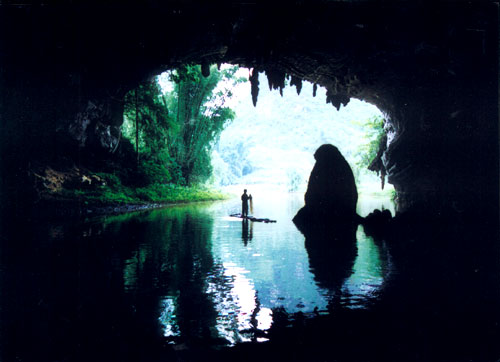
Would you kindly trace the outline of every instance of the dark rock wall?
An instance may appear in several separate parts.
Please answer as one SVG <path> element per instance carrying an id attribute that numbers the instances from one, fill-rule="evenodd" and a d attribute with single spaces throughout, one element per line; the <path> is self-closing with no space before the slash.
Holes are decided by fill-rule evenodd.
<path id="1" fill-rule="evenodd" d="M 496 212 L 498 204 L 498 87 L 497 83 L 498 9 L 494 2 L 322 2 L 227 2 L 177 1 L 137 3 L 132 1 L 124 4 L 71 3 L 66 5 L 47 2 L 42 6 L 1 7 L 0 12 L 0 122 L 2 163 L 8 176 L 19 171 L 35 158 L 83 153 L 103 157 L 116 149 L 122 120 L 123 96 L 139 82 L 170 68 L 186 63 L 206 64 L 227 62 L 253 68 L 252 97 L 258 102 L 258 87 L 267 86 L 279 90 L 284 87 L 286 75 L 291 75 L 290 83 L 300 89 L 302 79 L 327 88 L 327 102 L 337 107 L 355 97 L 371 102 L 386 113 L 389 129 L 387 150 L 382 158 L 389 179 L 397 188 L 400 211 L 433 204 L 432 211 L 484 209 L 485 213 Z"/>
<path id="2" fill-rule="evenodd" d="M 388 113 L 393 130 L 389 137 L 388 148 L 383 157 L 383 161 L 389 176 L 388 180 L 398 189 L 399 208 L 404 210 L 417 204 L 434 204 L 434 211 L 446 211 L 447 207 L 459 212 L 487 204 L 495 199 L 494 185 L 497 169 L 495 165 L 497 155 L 496 146 L 496 128 L 495 119 L 497 111 L 490 95 L 486 95 L 487 89 L 479 89 L 471 84 L 469 88 L 455 84 L 452 88 L 448 84 L 417 91 L 409 90 L 395 103 L 400 105 L 394 112 Z M 490 88 L 493 95 L 497 92 Z"/>

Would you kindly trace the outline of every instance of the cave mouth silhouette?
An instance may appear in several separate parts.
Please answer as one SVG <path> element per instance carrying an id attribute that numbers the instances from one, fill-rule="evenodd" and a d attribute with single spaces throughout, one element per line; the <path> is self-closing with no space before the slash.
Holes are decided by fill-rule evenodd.
<path id="1" fill-rule="evenodd" d="M 338 108 L 353 97 L 373 103 L 384 112 L 394 131 L 382 158 L 389 181 L 398 192 L 398 206 L 401 211 L 423 210 L 434 215 L 467 213 L 476 222 L 498 222 L 498 178 L 499 174 L 497 56 L 498 21 L 495 2 L 349 2 L 301 2 L 290 4 L 257 0 L 251 4 L 238 2 L 229 7 L 224 1 L 213 4 L 183 2 L 149 3 L 146 7 L 133 1 L 125 6 L 78 4 L 59 6 L 49 3 L 40 7 L 5 7 L 1 9 L 2 50 L 2 147 L 2 187 L 9 208 L 17 208 L 15 200 L 30 199 L 23 190 L 27 186 L 13 175 L 23 174 L 32 160 L 42 154 L 65 154 L 69 146 L 77 148 L 81 154 L 95 154 L 103 158 L 116 148 L 123 113 L 122 96 L 145 79 L 182 64 L 238 64 L 252 69 L 252 101 L 258 101 L 258 76 L 266 76 L 272 89 L 282 89 L 287 74 L 291 76 L 290 83 L 299 88 L 303 79 L 327 88 L 326 101 Z M 88 18 L 94 19 L 92 29 L 87 26 Z"/>
<path id="2" fill-rule="evenodd" d="M 326 100 L 338 108 L 352 97 L 368 100 L 386 113 L 394 131 L 383 157 L 390 184 L 396 185 L 399 206 L 404 212 L 384 235 L 400 272 L 387 300 L 366 313 L 347 312 L 335 318 L 318 318 L 309 324 L 298 318 L 292 321 L 293 329 L 287 329 L 287 319 L 271 345 L 244 346 L 222 356 L 215 351 L 173 351 L 188 358 L 201 355 L 214 360 L 254 360 L 268 355 L 277 360 L 499 360 L 499 305 L 498 225 L 499 189 L 498 66 L 498 4 L 493 1 L 463 2 L 436 1 L 402 2 L 314 2 L 274 3 L 258 0 L 228 4 L 224 2 L 129 2 L 124 6 L 81 4 L 0 7 L 1 112 L 0 137 L 2 203 L 3 215 L 16 215 L 18 232 L 2 233 L 2 246 L 25 245 L 20 237 L 26 230 L 26 211 L 34 204 L 24 179 L 30 163 L 41 154 L 66 154 L 68 144 L 83 154 L 94 153 L 105 159 L 116 144 L 123 112 L 120 101 L 126 92 L 148 77 L 183 64 L 235 63 L 254 69 L 254 74 L 266 75 L 272 88 L 280 89 L 288 73 L 295 85 L 306 79 L 327 89 Z M 11 335 L 7 338 L 21 348 L 25 337 L 36 339 L 37 329 L 28 336 Z M 253 75 L 251 97 L 258 100 L 257 76 Z M 5 276 L 5 283 L 20 284 L 16 273 Z M 46 309 L 46 299 L 33 299 L 35 305 Z M 65 315 L 45 309 L 49 313 L 65 321 Z M 103 143 L 86 141 L 107 135 Z M 24 254 L 18 248 L 12 257 Z M 77 309 L 64 312 L 78 315 Z M 36 361 L 36 351 L 29 353 Z"/>
<path id="3" fill-rule="evenodd" d="M 304 192 L 314 163 L 314 153 L 320 145 L 330 143 L 336 145 L 347 158 L 350 165 L 354 172 L 358 187 L 362 192 L 382 192 L 380 172 L 369 171 L 368 166 L 373 162 L 367 154 L 371 143 L 375 144 L 378 137 L 386 132 L 383 128 L 383 114 L 377 107 L 354 98 L 346 105 L 337 110 L 324 102 L 326 90 L 321 87 L 315 90 L 312 83 L 304 82 L 299 93 L 294 87 L 287 87 L 280 93 L 265 86 L 261 87 L 259 99 L 256 105 L 252 104 L 250 96 L 251 86 L 248 82 L 236 84 L 231 90 L 232 96 L 225 103 L 237 113 L 235 120 L 226 125 L 214 147 L 212 155 L 214 170 L 215 185 L 226 187 L 232 185 L 268 184 L 274 188 L 279 188 L 289 192 Z M 235 76 L 248 77 L 250 70 L 240 67 Z M 384 192 L 390 197 L 392 185 L 384 184 Z M 171 88 L 168 83 L 162 82 L 164 89 Z M 379 149 L 374 146 L 371 152 L 375 152 Z M 380 124 L 374 126 L 374 119 Z"/>

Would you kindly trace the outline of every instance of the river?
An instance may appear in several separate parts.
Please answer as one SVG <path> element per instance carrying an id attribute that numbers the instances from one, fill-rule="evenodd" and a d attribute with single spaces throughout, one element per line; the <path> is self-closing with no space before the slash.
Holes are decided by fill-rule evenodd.
<path id="1" fill-rule="evenodd" d="M 243 341 L 266 341 L 265 332 L 273 324 L 273 314 L 277 312 L 313 314 L 331 312 L 328 307 L 334 297 L 348 308 L 361 308 L 372 300 L 390 272 L 390 255 L 363 233 L 362 226 L 357 229 L 357 256 L 345 278 L 335 290 L 324 287 L 316 279 L 304 245 L 304 237 L 296 228 L 291 220 L 303 203 L 303 194 L 272 193 L 254 194 L 253 215 L 273 219 L 277 223 L 245 222 L 227 215 L 241 210 L 239 200 L 173 206 L 157 210 L 97 218 L 84 221 L 38 223 L 23 232 L 16 245 L 3 246 L 2 296 L 4 316 L 2 330 L 10 332 L 3 340 L 12 348 L 29 340 L 39 352 L 69 354 L 78 351 L 80 345 L 110 342 L 119 336 L 130 338 L 162 338 L 170 344 L 194 343 L 199 339 L 222 345 L 233 345 Z M 389 200 L 366 200 L 362 205 L 391 207 Z"/>
<path id="2" fill-rule="evenodd" d="M 378 303 L 380 294 L 398 278 L 399 270 L 394 266 L 393 257 L 384 242 L 376 242 L 359 226 L 356 232 L 356 253 L 349 256 L 338 256 L 330 260 L 318 260 L 318 252 L 307 248 L 304 237 L 290 220 L 303 205 L 303 194 L 253 193 L 252 215 L 277 220 L 277 223 L 247 222 L 228 216 L 241 210 L 239 199 L 173 206 L 155 210 L 76 221 L 31 222 L 30 227 L 16 228 L 15 237 L 3 235 L 0 270 L 0 346 L 5 361 L 100 360 L 115 360 L 116 356 L 141 356 L 162 346 L 180 348 L 233 346 L 246 342 L 260 343 L 269 340 L 268 331 L 286 316 L 309 319 L 336 314 L 340 311 L 369 309 Z M 426 311 L 422 305 L 435 309 L 435 303 L 427 303 L 430 294 L 418 292 L 420 284 L 404 282 L 391 295 L 400 311 L 402 317 L 415 316 L 415 323 L 419 323 L 419 314 L 407 310 Z M 391 200 L 361 197 L 358 203 L 358 214 L 365 215 L 376 208 L 393 208 Z M 420 273 L 425 279 L 423 289 L 434 285 L 433 277 Z M 399 318 L 390 307 L 387 313 L 396 327 Z M 457 298 L 443 298 L 439 300 L 450 300 L 447 310 Z M 463 282 L 454 288 L 462 293 Z M 439 282 L 442 290 L 450 287 Z M 424 304 L 418 304 L 419 298 L 425 298 Z"/>

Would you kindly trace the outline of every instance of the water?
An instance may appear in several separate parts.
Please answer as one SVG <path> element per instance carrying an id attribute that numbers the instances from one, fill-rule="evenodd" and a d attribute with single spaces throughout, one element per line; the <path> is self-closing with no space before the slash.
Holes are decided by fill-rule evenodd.
<path id="1" fill-rule="evenodd" d="M 221 338 L 230 344 L 255 339 L 255 330 L 267 331 L 273 323 L 273 310 L 279 308 L 290 314 L 301 312 L 308 314 L 327 312 L 327 308 L 336 291 L 321 287 L 315 280 L 314 270 L 309 266 L 308 253 L 304 246 L 304 238 L 291 221 L 296 212 L 303 204 L 303 195 L 274 194 L 254 202 L 254 214 L 277 220 L 277 223 L 244 222 L 239 219 L 226 216 L 238 211 L 241 204 L 238 200 L 203 206 L 188 206 L 166 209 L 153 213 L 150 217 L 169 220 L 174 213 L 179 217 L 191 217 L 190 232 L 206 239 L 205 249 L 198 249 L 192 256 L 192 262 L 199 280 L 199 296 L 205 299 L 210 308 L 202 314 L 216 317 L 208 322 L 211 339 Z M 345 281 L 342 288 L 342 303 L 350 307 L 362 307 L 371 300 L 383 283 L 388 271 L 387 255 L 383 254 L 373 240 L 365 235 L 361 226 L 357 232 L 358 254 L 351 275 Z M 183 332 L 179 325 L 178 310 L 182 309 L 180 295 L 188 283 L 178 289 L 161 297 L 160 319 L 165 337 L 183 337 Z M 135 265 L 136 258 L 126 262 Z M 175 261 L 163 261 L 174 266 Z M 128 284 L 130 288 L 134 285 L 133 281 Z M 267 340 L 260 336 L 259 341 Z"/>
<path id="2" fill-rule="evenodd" d="M 393 250 L 384 243 L 367 236 L 361 226 L 356 231 L 356 254 L 334 255 L 333 259 L 322 260 L 323 251 L 310 248 L 291 220 L 303 203 L 302 194 L 261 194 L 254 195 L 254 216 L 276 219 L 278 223 L 245 222 L 227 215 L 239 211 L 239 200 L 178 206 L 153 211 L 106 217 L 80 222 L 32 222 L 29 227 L 16 227 L 13 235 L 2 235 L 0 274 L 0 350 L 5 361 L 100 360 L 148 360 L 147 355 L 156 357 L 169 345 L 174 351 L 195 348 L 232 346 L 247 342 L 260 343 L 272 339 L 270 331 L 286 316 L 290 320 L 342 317 L 337 321 L 328 319 L 326 331 L 336 322 L 341 335 L 361 334 L 366 342 L 379 336 L 384 344 L 392 332 L 395 340 L 414 330 L 418 337 L 432 335 L 439 339 L 443 325 L 448 335 L 458 329 L 458 324 L 483 330 L 495 320 L 483 305 L 486 299 L 493 310 L 498 288 L 490 288 L 484 277 L 493 275 L 474 272 L 470 275 L 445 266 L 456 257 L 444 256 L 428 260 L 425 253 L 416 254 L 411 263 L 396 263 Z M 358 213 L 365 215 L 374 208 L 392 208 L 388 200 L 360 199 Z M 368 311 L 377 310 L 367 322 L 362 318 L 347 319 L 347 312 Z M 457 302 L 465 299 L 474 312 L 456 319 L 456 312 L 464 310 Z M 448 234 L 434 232 L 437 237 L 426 240 L 433 249 Z M 411 241 L 403 250 L 412 253 L 417 242 Z M 449 244 L 458 243 L 462 234 L 454 233 Z M 348 348 L 350 340 L 342 340 L 337 349 Z M 406 321 L 410 329 L 400 332 L 401 320 Z M 405 345 L 406 339 L 397 342 L 411 352 L 416 349 Z M 481 309 L 472 301 L 478 295 Z M 484 297 L 483 286 L 487 288 L 489 299 Z M 362 333 L 375 329 L 368 337 Z M 424 325 L 431 333 L 421 332 Z M 309 337 L 321 342 L 321 336 Z"/>
<path id="3" fill-rule="evenodd" d="M 263 333 L 273 324 L 273 311 L 278 309 L 287 313 L 327 313 L 332 298 L 340 297 L 345 306 L 359 308 L 368 302 L 383 284 L 390 268 L 387 253 L 366 236 L 360 226 L 357 232 L 358 254 L 349 277 L 344 281 L 340 291 L 323 287 L 317 282 L 304 245 L 304 238 L 291 221 L 297 210 L 303 206 L 303 194 L 271 194 L 254 196 L 254 215 L 274 219 L 278 223 L 243 222 L 227 215 L 239 211 L 239 200 L 178 206 L 146 212 L 101 218 L 81 223 L 57 223 L 41 224 L 27 232 L 20 248 L 4 248 L 3 274 L 10 283 L 3 298 L 21 298 L 21 305 L 7 301 L 7 306 L 16 318 L 31 325 L 41 336 L 66 330 L 77 340 L 82 336 L 75 323 L 84 333 L 92 322 L 101 327 L 91 329 L 95 335 L 84 338 L 110 338 L 105 334 L 127 333 L 128 328 L 147 328 L 149 333 L 162 336 L 170 343 L 177 344 L 201 338 L 225 345 L 251 340 L 266 341 Z M 23 316 L 20 309 L 30 311 Z"/>

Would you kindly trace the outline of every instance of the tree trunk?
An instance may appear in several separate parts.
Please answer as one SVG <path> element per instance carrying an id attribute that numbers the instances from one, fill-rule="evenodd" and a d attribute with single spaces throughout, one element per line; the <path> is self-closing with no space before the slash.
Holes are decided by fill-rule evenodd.
<path id="1" fill-rule="evenodd" d="M 137 169 L 139 165 L 139 129 L 138 110 L 138 89 L 135 89 L 135 118 L 136 138 L 136 158 L 137 164 L 136 162 Z"/>

